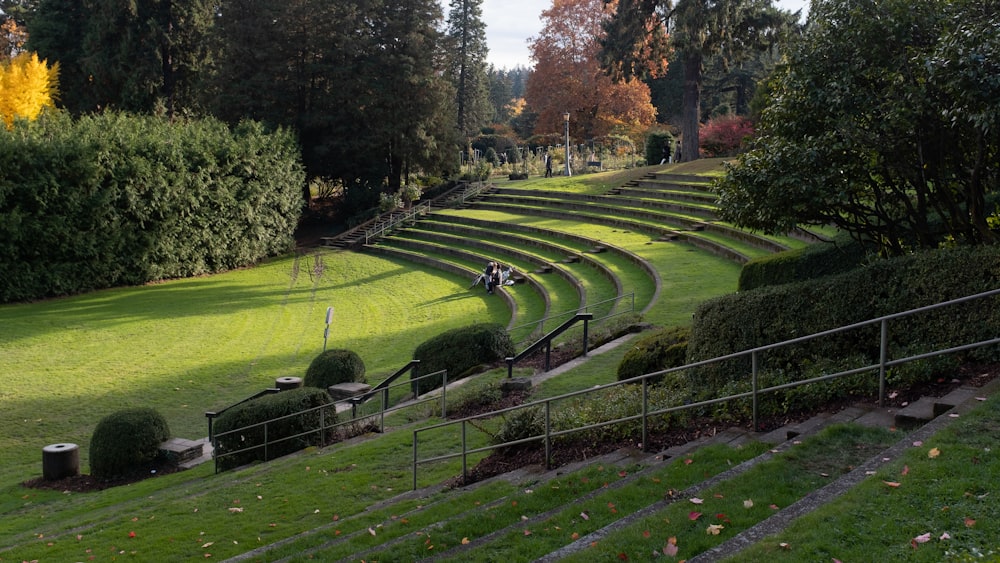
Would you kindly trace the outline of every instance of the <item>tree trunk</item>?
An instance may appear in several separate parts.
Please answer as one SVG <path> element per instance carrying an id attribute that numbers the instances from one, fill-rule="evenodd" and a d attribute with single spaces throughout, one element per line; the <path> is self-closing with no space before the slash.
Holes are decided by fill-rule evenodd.
<path id="1" fill-rule="evenodd" d="M 682 105 L 681 148 L 681 162 L 693 161 L 699 159 L 699 146 L 700 100 L 702 76 L 702 54 L 697 49 L 683 54 L 684 76 Z"/>

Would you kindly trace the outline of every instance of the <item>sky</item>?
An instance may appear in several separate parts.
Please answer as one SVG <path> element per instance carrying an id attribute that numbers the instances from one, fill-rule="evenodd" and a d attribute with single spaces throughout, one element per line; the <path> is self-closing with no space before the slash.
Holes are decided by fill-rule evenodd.
<path id="1" fill-rule="evenodd" d="M 527 43 L 528 38 L 537 35 L 541 28 L 540 13 L 552 5 L 550 1 L 542 0 L 484 0 L 482 7 L 483 19 L 487 27 L 486 32 L 489 51 L 487 61 L 497 67 L 509 69 L 519 65 L 526 67 L 532 66 Z M 775 0 L 775 5 L 780 8 L 791 11 L 801 10 L 804 16 L 808 10 L 809 0 Z M 447 16 L 448 0 L 440 0 Z"/>

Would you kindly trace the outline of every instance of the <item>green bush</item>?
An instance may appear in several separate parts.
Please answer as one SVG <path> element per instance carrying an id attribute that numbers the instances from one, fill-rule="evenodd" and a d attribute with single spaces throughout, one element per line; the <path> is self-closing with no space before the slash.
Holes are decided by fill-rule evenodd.
<path id="1" fill-rule="evenodd" d="M 215 119 L 175 120 L 108 112 L 73 119 L 63 112 L 49 112 L 34 122 L 18 122 L 12 130 L 0 126 L 0 302 L 22 301 L 165 279 L 212 273 L 250 265 L 265 257 L 285 252 L 293 245 L 293 236 L 303 205 L 304 174 L 294 136 L 289 131 L 266 132 L 260 124 L 245 122 L 231 129 Z"/>
<path id="2" fill-rule="evenodd" d="M 561 406 L 551 414 L 551 424 L 554 431 L 562 431 L 589 425 L 593 425 L 623 418 L 641 415 L 643 402 L 642 397 L 643 386 L 615 386 L 600 393 L 600 398 L 588 396 L 575 399 L 571 403 Z M 610 441 L 624 443 L 632 440 L 641 441 L 641 423 L 638 419 L 626 422 L 622 422 L 567 435 L 562 439 L 573 442 L 593 443 Z M 647 407 L 650 411 L 682 405 L 686 397 L 679 395 L 669 388 L 661 385 L 647 387 L 648 397 Z M 653 416 L 648 419 L 648 430 L 653 431 L 667 430 L 672 421 L 684 421 L 688 414 L 682 410 L 681 413 Z"/>
<path id="3" fill-rule="evenodd" d="M 544 413 L 540 407 L 528 407 L 501 414 L 502 423 L 496 433 L 492 435 L 492 444 L 501 444 L 544 435 L 545 428 Z"/>
<path id="4" fill-rule="evenodd" d="M 706 360 L 887 315 L 991 290 L 1000 276 L 1000 247 L 984 246 L 947 249 L 876 262 L 849 272 L 807 282 L 767 287 L 720 297 L 701 304 L 695 313 L 688 353 L 688 362 Z M 889 359 L 992 338 L 1000 332 L 1000 309 L 991 301 L 981 301 L 929 312 L 889 322 Z M 879 360 L 879 326 L 870 326 L 759 354 L 760 370 L 783 370 L 798 378 L 808 366 L 851 356 L 860 356 L 868 364 Z M 716 396 L 729 382 L 747 379 L 750 369 L 750 356 L 698 368 L 692 380 L 697 383 L 699 396 Z M 1000 353 L 995 346 L 968 352 L 969 359 L 988 362 L 1000 359 Z M 915 376 L 904 376 L 911 384 L 935 376 L 928 369 Z M 899 374 L 914 372 L 915 368 L 896 370 Z"/>
<path id="5" fill-rule="evenodd" d="M 264 461 L 292 453 L 309 446 L 323 445 L 334 437 L 334 432 L 328 428 L 337 423 L 337 416 L 334 408 L 316 408 L 332 403 L 326 390 L 309 387 L 303 387 L 271 394 L 231 407 L 216 418 L 213 425 L 213 434 L 215 438 L 215 453 L 219 469 L 225 470 L 260 460 Z M 265 425 L 268 444 L 265 445 Z"/>
<path id="6" fill-rule="evenodd" d="M 361 358 L 352 350 L 335 349 L 322 352 L 312 361 L 307 369 L 304 380 L 306 386 L 319 388 L 325 390 L 330 386 L 343 383 L 360 382 L 365 382 L 365 365 Z"/>
<path id="7" fill-rule="evenodd" d="M 467 376 L 486 365 L 494 363 L 514 354 L 514 346 L 508 333 L 501 325 L 494 323 L 480 323 L 447 331 L 420 344 L 414 352 L 413 358 L 421 361 L 411 373 L 412 386 L 414 394 L 422 394 L 441 386 L 443 379 L 440 375 L 417 380 L 422 376 L 445 370 L 449 380 L 456 380 Z"/>
<path id="8" fill-rule="evenodd" d="M 829 243 L 816 243 L 805 247 L 772 254 L 752 259 L 742 267 L 738 284 L 738 291 L 746 291 L 761 287 L 803 281 L 841 273 L 857 268 L 869 260 L 875 250 L 874 245 L 864 244 L 853 239 L 846 232 L 838 235 Z"/>
<path id="9" fill-rule="evenodd" d="M 160 445 L 171 437 L 167 422 L 158 412 L 151 408 L 135 408 L 118 411 L 101 419 L 95 428 L 90 444 L 90 467 L 92 476 L 99 479 L 109 479 L 128 476 L 149 471 L 150 465 L 161 460 Z"/>
<path id="10" fill-rule="evenodd" d="M 675 367 L 679 367 L 686 364 L 687 342 L 690 337 L 690 329 L 686 327 L 671 327 L 673 328 L 660 329 L 649 335 L 641 338 L 626 352 L 618 367 L 616 378 L 620 381 Z"/>

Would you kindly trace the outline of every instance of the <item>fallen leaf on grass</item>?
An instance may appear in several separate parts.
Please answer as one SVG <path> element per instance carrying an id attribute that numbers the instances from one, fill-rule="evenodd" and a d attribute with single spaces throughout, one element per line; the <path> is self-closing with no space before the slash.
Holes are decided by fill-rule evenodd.
<path id="1" fill-rule="evenodd" d="M 940 453 L 939 449 L 935 447 L 928 451 L 928 457 L 932 459 L 939 457 Z"/>
<path id="2" fill-rule="evenodd" d="M 689 499 L 691 503 L 696 504 L 698 505 L 703 504 L 704 500 L 700 498 L 695 497 L 690 499 Z"/>
<path id="3" fill-rule="evenodd" d="M 976 523 L 976 520 L 968 517 L 967 516 L 964 520 L 964 522 L 965 526 L 969 528 L 974 527 Z"/>
<path id="4" fill-rule="evenodd" d="M 470 543 L 470 541 L 467 537 L 463 537 L 461 541 L 461 542 L 462 545 L 466 545 Z"/>
<path id="5" fill-rule="evenodd" d="M 706 529 L 706 533 L 709 535 L 719 535 L 724 528 L 724 526 L 720 525 L 710 524 Z"/>
<path id="6" fill-rule="evenodd" d="M 587 520 L 589 520 L 589 515 L 585 512 L 581 512 L 580 515 L 581 518 L 586 521 Z"/>
<path id="7" fill-rule="evenodd" d="M 670 537 L 667 543 L 662 550 L 664 554 L 668 556 L 675 557 L 678 552 L 677 541 L 676 537 Z"/>
<path id="8" fill-rule="evenodd" d="M 909 471 L 909 467 L 906 465 L 905 464 L 901 472 L 901 474 L 904 476 L 908 475 Z"/>
<path id="9" fill-rule="evenodd" d="M 743 504 L 744 508 L 749 509 L 753 507 L 753 502 L 751 499 L 747 499 L 743 501 Z"/>
<path id="10" fill-rule="evenodd" d="M 886 485 L 890 487 L 897 488 L 901 486 L 900 482 L 883 481 Z"/>
<path id="11" fill-rule="evenodd" d="M 939 539 L 939 540 L 943 541 L 946 540 L 951 539 L 951 537 L 947 532 L 943 532 Z"/>
<path id="12" fill-rule="evenodd" d="M 920 544 L 930 541 L 930 533 L 926 533 L 911 539 L 911 546 L 915 549 Z"/>
<path id="13" fill-rule="evenodd" d="M 702 514 L 702 513 L 694 511 L 693 511 L 689 513 L 689 520 L 693 521 L 699 519 Z"/>
<path id="14" fill-rule="evenodd" d="M 527 529 L 525 529 L 523 533 L 524 536 L 529 536 L 531 535 L 531 531 Z"/>

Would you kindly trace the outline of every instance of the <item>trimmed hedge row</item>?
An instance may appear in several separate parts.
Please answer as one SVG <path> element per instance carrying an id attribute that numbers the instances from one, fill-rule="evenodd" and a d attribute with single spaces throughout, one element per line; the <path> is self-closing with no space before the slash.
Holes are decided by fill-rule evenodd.
<path id="1" fill-rule="evenodd" d="M 863 264 L 875 250 L 874 245 L 867 246 L 853 239 L 846 232 L 837 235 L 831 243 L 820 243 L 755 258 L 749 261 L 742 267 L 738 284 L 738 291 L 747 291 L 761 287 L 808 280 L 849 271 Z"/>
<path id="2" fill-rule="evenodd" d="M 288 131 L 265 132 L 261 125 L 246 121 L 232 130 L 215 119 L 173 122 L 150 116 L 132 116 L 111 112 L 74 119 L 55 111 L 32 123 L 18 123 L 11 131 L 0 127 L 0 303 L 79 293 L 102 288 L 216 272 L 248 265 L 262 258 L 289 250 L 302 206 L 302 188 L 305 177 L 294 138 Z"/>
<path id="3" fill-rule="evenodd" d="M 688 362 L 701 361 L 879 317 L 995 289 L 1000 283 L 1000 247 L 988 246 L 948 249 L 876 262 L 843 274 L 806 282 L 770 287 L 724 296 L 703 303 L 695 313 L 688 350 Z M 941 347 L 989 339 L 1000 333 L 1000 308 L 991 299 L 922 314 L 891 322 L 889 326 L 889 357 L 900 357 L 928 350 L 929 346 Z M 815 366 L 849 357 L 860 357 L 873 364 L 879 359 L 879 327 L 876 325 L 761 354 L 760 365 L 763 370 L 782 371 L 783 377 L 793 379 Z M 692 379 L 700 396 L 716 396 L 731 383 L 748 379 L 751 359 L 747 357 L 698 368 Z M 990 347 L 969 353 L 972 360 L 1000 361 L 1000 350 Z"/>
<path id="4" fill-rule="evenodd" d="M 221 414 L 214 422 L 213 431 L 217 438 L 215 455 L 220 469 L 229 469 L 257 461 L 265 461 L 295 452 L 309 446 L 322 445 L 333 437 L 333 430 L 325 435 L 319 432 L 321 426 L 329 427 L 337 423 L 336 409 L 315 409 L 332 402 L 326 390 L 312 387 L 302 387 L 264 396 L 232 407 Z M 282 418 L 266 425 L 267 445 L 265 449 L 265 425 L 259 423 Z M 242 432 L 226 435 L 222 434 L 242 428 Z"/>

